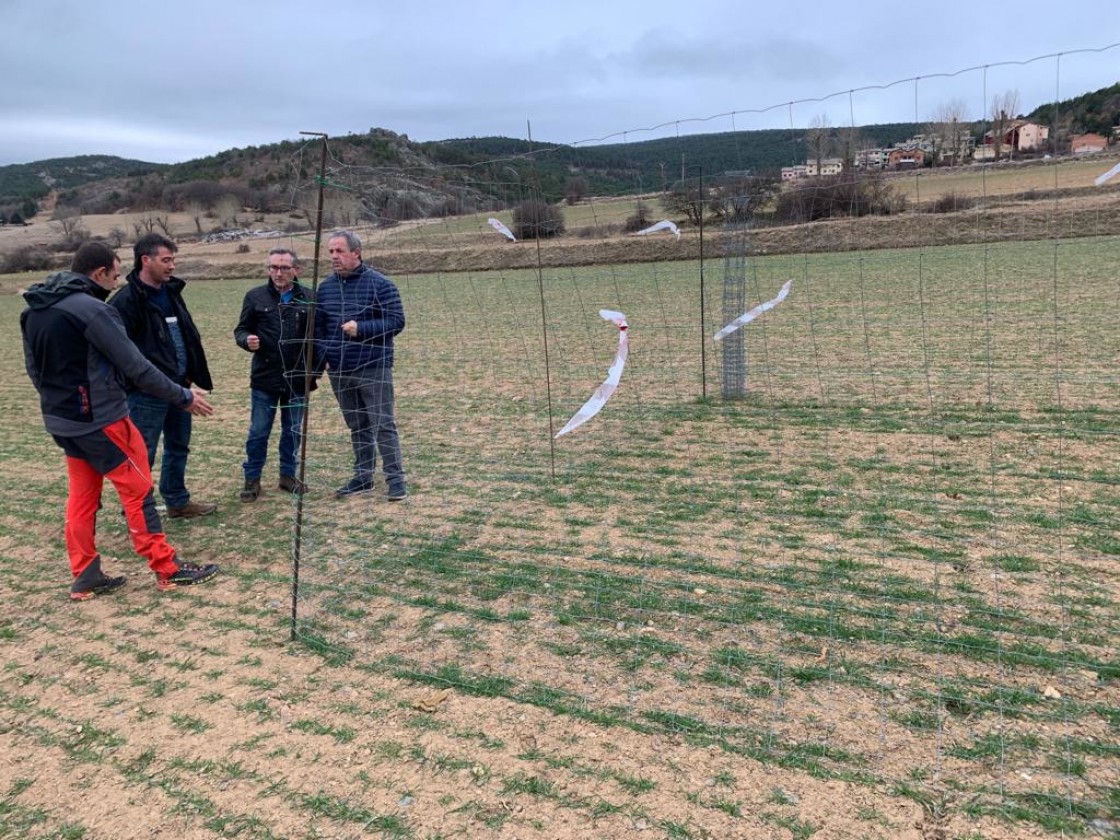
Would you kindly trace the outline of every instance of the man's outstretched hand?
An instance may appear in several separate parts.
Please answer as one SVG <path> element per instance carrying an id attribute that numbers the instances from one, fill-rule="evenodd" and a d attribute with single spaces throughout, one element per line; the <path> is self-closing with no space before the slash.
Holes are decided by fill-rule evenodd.
<path id="1" fill-rule="evenodd" d="M 183 409 L 189 413 L 196 416 L 208 416 L 212 415 L 214 410 L 212 405 L 207 400 L 204 392 L 192 387 L 193 400 Z"/>

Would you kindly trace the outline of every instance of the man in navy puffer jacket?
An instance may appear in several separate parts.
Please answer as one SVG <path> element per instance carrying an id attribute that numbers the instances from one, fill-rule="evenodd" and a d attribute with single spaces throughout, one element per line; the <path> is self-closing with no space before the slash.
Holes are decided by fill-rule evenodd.
<path id="1" fill-rule="evenodd" d="M 377 453 L 381 456 L 389 501 L 400 501 L 407 497 L 400 442 L 394 418 L 393 341 L 406 325 L 400 294 L 393 282 L 361 261 L 361 241 L 352 231 L 335 231 L 329 236 L 328 247 L 333 273 L 322 281 L 317 294 L 315 333 L 318 362 L 326 364 L 331 385 L 351 434 L 355 468 L 350 480 L 335 491 L 338 498 L 372 492 Z"/>

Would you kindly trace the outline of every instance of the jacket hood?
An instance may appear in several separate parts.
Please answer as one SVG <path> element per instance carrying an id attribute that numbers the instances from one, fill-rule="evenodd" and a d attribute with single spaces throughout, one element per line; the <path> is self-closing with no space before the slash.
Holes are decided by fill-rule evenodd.
<path id="1" fill-rule="evenodd" d="M 35 310 L 47 309 L 68 296 L 79 293 L 88 293 L 103 301 L 108 297 L 109 292 L 96 284 L 87 276 L 69 270 L 52 273 L 41 283 L 34 284 L 22 294 L 29 308 Z"/>

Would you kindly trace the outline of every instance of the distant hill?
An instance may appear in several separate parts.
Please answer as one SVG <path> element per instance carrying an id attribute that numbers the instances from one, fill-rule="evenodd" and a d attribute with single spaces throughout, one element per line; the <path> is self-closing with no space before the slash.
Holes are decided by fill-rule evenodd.
<path id="1" fill-rule="evenodd" d="M 730 172 L 775 170 L 806 160 L 804 142 L 805 129 L 775 129 L 690 135 L 637 142 L 575 147 L 540 144 L 500 137 L 456 139 L 419 144 L 433 161 L 449 166 L 468 167 L 487 173 L 489 182 L 510 182 L 510 174 L 503 175 L 503 166 L 512 165 L 518 170 L 518 179 L 535 178 L 544 197 L 557 201 L 565 196 L 565 184 L 574 174 L 586 178 L 591 195 L 621 195 L 660 190 L 685 177 L 714 177 Z M 913 136 L 922 127 L 913 123 L 895 123 L 858 128 L 858 136 L 871 145 L 891 145 Z"/>
<path id="2" fill-rule="evenodd" d="M 58 158 L 29 163 L 0 166 L 0 205 L 21 204 L 28 199 L 39 200 L 53 190 L 71 189 L 95 182 L 120 177 L 134 177 L 167 170 L 166 165 L 126 159 L 104 155 L 85 155 L 73 157 Z"/>
<path id="3" fill-rule="evenodd" d="M 1051 126 L 1057 113 L 1058 123 L 1057 128 L 1060 139 L 1071 134 L 1096 133 L 1108 138 L 1114 126 L 1120 125 L 1120 82 L 1109 87 L 1057 103 L 1045 103 L 1032 111 L 1026 118 Z"/>
<path id="4" fill-rule="evenodd" d="M 662 190 L 684 177 L 714 178 L 726 173 L 770 171 L 806 161 L 805 128 L 727 132 L 578 147 L 500 137 L 476 137 L 417 143 L 386 129 L 372 128 L 366 133 L 330 138 L 327 180 L 340 223 L 351 217 L 397 220 L 493 210 L 512 205 L 537 192 L 550 203 L 562 200 L 577 180 L 587 195 L 625 195 Z M 106 156 L 82 156 L 0 167 L 0 210 L 34 210 L 34 204 L 53 191 L 59 204 L 89 214 L 133 210 L 197 210 L 212 218 L 221 202 L 241 208 L 302 213 L 309 219 L 317 188 L 318 147 L 314 142 L 286 141 L 234 149 L 179 164 L 163 165 Z M 1095 131 L 1107 135 L 1120 118 L 1119 84 L 1068 100 L 1041 105 L 1027 117 L 1056 125 L 1058 141 L 1072 133 Z M 888 147 L 926 129 L 919 123 L 896 123 L 831 130 L 836 141 L 853 132 L 860 146 Z"/>

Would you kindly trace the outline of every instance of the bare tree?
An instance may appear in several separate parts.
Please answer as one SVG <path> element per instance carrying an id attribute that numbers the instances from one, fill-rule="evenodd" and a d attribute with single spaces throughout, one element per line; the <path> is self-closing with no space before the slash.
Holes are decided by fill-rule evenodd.
<path id="1" fill-rule="evenodd" d="M 566 201 L 570 205 L 575 205 L 582 201 L 588 195 L 588 181 L 582 176 L 575 176 L 568 179 L 565 188 Z"/>
<path id="2" fill-rule="evenodd" d="M 857 151 L 862 147 L 863 141 L 857 127 L 851 126 L 839 130 L 837 139 L 841 158 L 843 171 L 849 172 L 853 170 Z"/>
<path id="3" fill-rule="evenodd" d="M 62 235 L 58 245 L 65 250 L 74 250 L 90 237 L 90 233 L 82 224 L 82 217 L 77 207 L 59 206 L 54 211 L 53 220 L 57 222 L 61 230 Z"/>
<path id="4" fill-rule="evenodd" d="M 965 120 L 967 106 L 963 100 L 954 99 L 937 106 L 926 130 L 933 140 L 934 166 L 947 161 L 951 165 L 959 165 L 962 161 L 967 148 L 965 140 L 969 132 L 969 127 Z"/>
<path id="5" fill-rule="evenodd" d="M 1019 95 L 1017 90 L 1009 90 L 992 98 L 990 113 L 992 123 L 994 159 L 999 160 L 1004 142 L 1004 137 L 1019 108 Z M 1010 150 L 1009 156 L 1014 152 Z"/>
<path id="6" fill-rule="evenodd" d="M 650 219 L 649 208 L 645 202 L 638 200 L 635 207 L 635 212 L 625 220 L 623 229 L 625 232 L 632 233 L 642 230 L 650 225 Z"/>
<path id="7" fill-rule="evenodd" d="M 816 173 L 818 177 L 822 174 L 823 159 L 828 157 L 832 147 L 832 130 L 829 119 L 825 113 L 814 117 L 811 121 L 805 137 L 805 141 L 809 159 L 816 162 Z"/>
<path id="8" fill-rule="evenodd" d="M 188 204 L 186 209 L 196 227 L 196 232 L 199 236 L 203 234 L 201 219 L 206 211 L 206 209 L 201 202 L 192 202 Z"/>
<path id="9" fill-rule="evenodd" d="M 57 206 L 53 215 L 53 220 L 58 222 L 64 238 L 69 239 L 82 227 L 82 218 L 79 208 L 68 206 Z"/>
<path id="10" fill-rule="evenodd" d="M 236 229 L 240 227 L 240 222 L 238 218 L 238 213 L 241 207 L 234 196 L 226 195 L 217 202 L 214 209 L 220 225 L 229 229 Z"/>
<path id="11" fill-rule="evenodd" d="M 330 219 L 331 226 L 339 226 L 348 228 L 358 223 L 360 216 L 361 202 L 358 196 L 351 192 L 341 192 L 328 197 L 324 203 L 324 219 Z M 375 215 L 379 216 L 383 215 L 384 205 L 388 203 L 387 196 Z"/>
<path id="12" fill-rule="evenodd" d="M 121 248 L 127 235 L 125 230 L 118 226 L 111 229 L 108 235 L 115 248 Z"/>
<path id="13" fill-rule="evenodd" d="M 671 186 L 669 190 L 661 196 L 661 204 L 669 215 L 678 219 L 682 216 L 686 217 L 693 225 L 700 225 L 710 190 L 710 185 L 703 185 L 696 179 L 685 181 L 681 181 Z"/>

